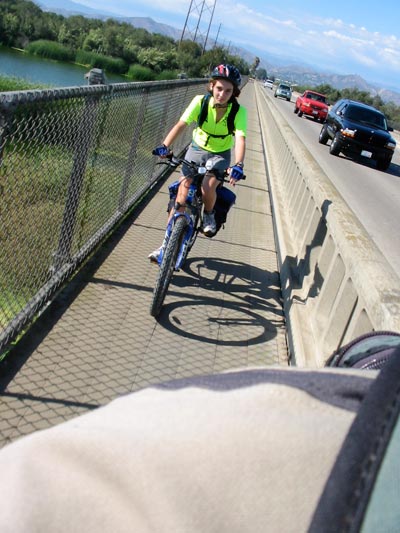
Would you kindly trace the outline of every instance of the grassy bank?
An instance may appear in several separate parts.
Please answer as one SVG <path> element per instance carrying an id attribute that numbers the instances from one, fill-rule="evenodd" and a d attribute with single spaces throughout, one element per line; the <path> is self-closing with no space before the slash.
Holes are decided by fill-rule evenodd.
<path id="1" fill-rule="evenodd" d="M 42 84 L 28 82 L 27 80 L 21 78 L 13 77 L 9 77 L 0 75 L 0 92 L 25 90 L 46 88 L 46 86 Z"/>

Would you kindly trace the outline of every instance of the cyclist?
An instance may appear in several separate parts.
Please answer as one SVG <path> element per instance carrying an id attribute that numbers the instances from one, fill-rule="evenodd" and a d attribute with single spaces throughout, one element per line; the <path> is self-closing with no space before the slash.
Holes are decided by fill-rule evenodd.
<path id="1" fill-rule="evenodd" d="M 153 150 L 153 154 L 164 157 L 169 154 L 171 145 L 187 126 L 194 122 L 198 123 L 193 132 L 192 141 L 185 155 L 187 161 L 204 164 L 209 158 L 216 155 L 222 157 L 212 172 L 207 173 L 202 184 L 202 193 L 204 206 L 203 225 L 203 233 L 211 238 L 216 232 L 216 225 L 213 211 L 216 199 L 216 189 L 224 178 L 218 172 L 230 168 L 230 184 L 234 186 L 243 176 L 244 159 L 246 147 L 247 111 L 244 107 L 237 104 L 236 99 L 240 94 L 241 74 L 235 66 L 228 64 L 221 64 L 214 68 L 208 86 L 210 97 L 207 101 L 207 111 L 205 121 L 200 125 L 199 121 L 204 95 L 195 96 L 178 121 L 169 132 L 161 145 Z M 190 168 L 183 163 L 181 181 L 176 200 L 177 204 L 184 205 L 191 182 L 190 178 L 191 172 Z M 150 260 L 156 262 L 162 246 L 148 256 Z M 234 128 L 231 132 L 228 125 L 234 109 Z M 235 154 L 235 164 L 230 167 L 231 153 L 233 146 Z"/>

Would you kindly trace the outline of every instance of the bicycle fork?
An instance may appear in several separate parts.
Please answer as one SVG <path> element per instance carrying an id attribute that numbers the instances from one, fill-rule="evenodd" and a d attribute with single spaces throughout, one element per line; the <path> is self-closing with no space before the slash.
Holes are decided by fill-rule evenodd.
<path id="1" fill-rule="evenodd" d="M 187 221 L 187 225 L 185 233 L 179 251 L 174 269 L 179 271 L 187 254 L 189 248 L 193 242 L 194 233 L 194 229 L 193 222 L 190 216 L 186 213 L 176 212 L 168 223 L 163 241 L 161 246 L 161 250 L 158 259 L 158 264 L 161 265 L 164 255 L 167 246 L 174 227 L 175 221 L 180 217 L 184 216 Z"/>

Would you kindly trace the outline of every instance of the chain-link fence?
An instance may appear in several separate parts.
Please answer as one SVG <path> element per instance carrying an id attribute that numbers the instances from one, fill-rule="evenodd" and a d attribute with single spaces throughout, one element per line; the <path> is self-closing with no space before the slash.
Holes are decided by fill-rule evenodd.
<path id="1" fill-rule="evenodd" d="M 0 354 L 5 352 L 10 344 L 41 310 L 65 281 L 119 220 L 161 175 L 162 167 L 155 167 L 156 158 L 151 155 L 151 150 L 179 118 L 182 111 L 195 94 L 205 92 L 205 80 L 178 81 L 133 83 L 0 93 Z M 173 145 L 176 152 L 183 150 L 190 140 L 190 129 Z"/>

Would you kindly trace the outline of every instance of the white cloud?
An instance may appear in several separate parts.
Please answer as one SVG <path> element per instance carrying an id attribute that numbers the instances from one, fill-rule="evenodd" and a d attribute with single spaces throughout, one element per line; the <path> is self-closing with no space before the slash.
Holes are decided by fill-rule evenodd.
<path id="1" fill-rule="evenodd" d="M 361 53 L 356 50 L 351 50 L 350 53 L 351 57 L 358 63 L 369 68 L 375 68 L 378 64 L 376 60 L 369 55 L 366 55 Z"/>
<path id="2" fill-rule="evenodd" d="M 387 68 L 392 68 L 396 71 L 398 72 L 400 68 L 400 52 L 391 48 L 384 48 L 379 54 L 381 61 L 385 64 Z"/>

